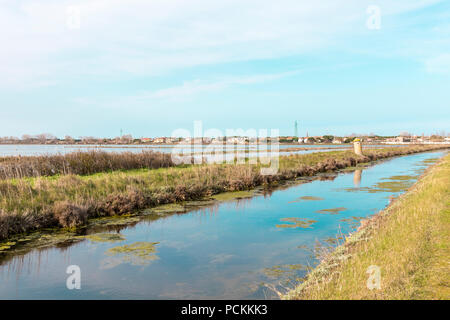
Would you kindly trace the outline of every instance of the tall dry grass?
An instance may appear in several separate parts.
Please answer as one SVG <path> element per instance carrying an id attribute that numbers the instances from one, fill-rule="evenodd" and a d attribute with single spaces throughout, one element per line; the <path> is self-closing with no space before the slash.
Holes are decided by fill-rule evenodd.
<path id="1" fill-rule="evenodd" d="M 87 152 L 75 152 L 63 155 L 22 156 L 8 157 L 0 157 L 0 179 L 18 179 L 26 177 L 34 177 L 71 174 L 76 175 L 87 175 L 102 172 L 106 172 L 118 170 L 125 170 L 146 168 L 153 169 L 169 167 L 174 166 L 170 154 L 161 153 L 150 151 L 144 151 L 140 153 L 133 153 L 129 152 L 119 153 L 110 153 L 102 151 L 89 151 Z"/>

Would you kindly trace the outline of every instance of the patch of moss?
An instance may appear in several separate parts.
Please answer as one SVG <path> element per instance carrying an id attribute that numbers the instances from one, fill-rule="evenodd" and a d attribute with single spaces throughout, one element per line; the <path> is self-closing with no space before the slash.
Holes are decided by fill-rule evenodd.
<path id="1" fill-rule="evenodd" d="M 197 201 L 188 201 L 184 203 L 185 208 L 190 209 L 194 209 L 201 208 L 207 206 L 212 205 L 216 202 L 213 200 L 199 200 Z"/>
<path id="2" fill-rule="evenodd" d="M 123 241 L 126 239 L 125 238 L 122 234 L 116 233 L 96 233 L 98 234 L 93 234 L 85 236 L 86 239 L 88 239 L 93 242 L 116 242 Z"/>
<path id="3" fill-rule="evenodd" d="M 405 181 L 399 180 L 401 181 L 394 180 L 393 181 L 383 182 L 379 182 L 375 184 L 373 188 L 371 188 L 373 192 L 390 192 L 394 193 L 406 191 L 409 188 L 414 184 L 414 182 L 409 180 Z"/>
<path id="4" fill-rule="evenodd" d="M 99 233 L 101 232 L 98 230 L 117 230 L 123 228 L 127 226 L 136 224 L 142 220 L 144 216 L 130 215 L 121 215 L 123 216 L 118 216 L 104 217 L 92 219 L 89 220 L 88 225 L 83 228 L 78 229 L 86 229 Z"/>
<path id="5" fill-rule="evenodd" d="M 304 196 L 299 199 L 303 200 L 314 201 L 319 201 L 324 200 L 324 198 L 312 196 Z"/>
<path id="6" fill-rule="evenodd" d="M 253 195 L 254 197 L 254 192 L 250 191 L 237 191 L 235 192 L 227 192 L 218 194 L 213 196 L 212 198 L 219 201 L 229 201 L 238 199 L 251 198 Z"/>
<path id="7" fill-rule="evenodd" d="M 417 178 L 417 176 L 411 175 L 399 175 L 397 176 L 393 176 L 386 178 L 381 179 L 384 180 L 391 180 L 404 181 L 413 180 Z"/>
<path id="8" fill-rule="evenodd" d="M 353 216 L 349 218 L 344 218 L 339 221 L 344 222 L 345 222 L 349 224 L 351 228 L 355 228 L 359 226 L 362 219 L 365 219 L 365 217 L 359 217 Z"/>
<path id="9" fill-rule="evenodd" d="M 16 244 L 17 243 L 13 241 L 9 241 L 9 242 L 0 243 L 0 252 L 2 252 L 12 249 Z"/>
<path id="10" fill-rule="evenodd" d="M 359 192 L 357 191 L 364 192 L 372 193 L 387 192 L 394 193 L 403 192 L 410 188 L 414 183 L 416 179 L 409 179 L 407 180 L 399 180 L 383 181 L 377 183 L 371 187 L 349 188 L 342 189 L 345 191 L 350 192 Z M 385 179 L 390 179 L 389 177 Z"/>
<path id="11" fill-rule="evenodd" d="M 110 221 L 105 224 L 105 226 L 125 226 L 131 224 L 137 223 L 141 221 L 141 219 L 137 217 L 130 217 L 128 218 L 124 218 L 122 219 L 118 218 Z"/>
<path id="12" fill-rule="evenodd" d="M 269 268 L 265 268 L 263 271 L 266 276 L 275 278 L 279 277 L 284 274 L 287 270 L 282 269 L 282 267 L 280 266 L 276 266 Z"/>
<path id="13" fill-rule="evenodd" d="M 111 257 L 103 261 L 102 266 L 104 269 L 108 269 L 124 263 L 128 263 L 132 265 L 137 265 L 144 266 L 150 264 L 151 261 L 159 259 L 159 258 L 156 254 L 156 246 L 159 242 L 136 242 L 129 245 L 124 245 L 115 247 L 108 249 L 105 254 Z"/>
<path id="14" fill-rule="evenodd" d="M 269 268 L 267 268 L 263 269 L 264 274 L 268 277 L 275 278 L 279 278 L 283 276 L 291 276 L 295 274 L 297 270 L 305 270 L 307 269 L 304 265 L 300 264 L 287 264 L 285 265 L 279 265 Z"/>
<path id="15" fill-rule="evenodd" d="M 340 240 L 342 240 L 345 238 L 342 236 L 339 236 L 335 237 L 329 237 L 323 240 L 325 242 L 329 244 L 338 244 Z"/>
<path id="16" fill-rule="evenodd" d="M 315 211 L 316 213 L 323 214 L 333 214 L 331 215 L 342 213 L 340 212 L 344 211 L 348 209 L 344 207 L 339 207 L 335 208 L 325 209 Z"/>
<path id="17" fill-rule="evenodd" d="M 74 233 L 68 232 L 62 232 L 60 233 L 43 234 L 38 240 L 37 246 L 39 247 L 58 246 L 71 244 L 77 242 L 84 240 L 84 236 L 78 235 Z"/>
<path id="18" fill-rule="evenodd" d="M 301 197 L 300 197 L 293 201 L 292 201 L 288 203 L 293 203 L 303 201 L 320 201 L 324 200 L 324 198 L 312 196 L 303 196 Z"/>
<path id="19" fill-rule="evenodd" d="M 419 163 L 426 165 L 430 165 L 435 163 L 440 159 L 438 158 L 431 158 L 423 160 Z"/>
<path id="20" fill-rule="evenodd" d="M 285 222 L 289 222 L 292 224 L 279 224 L 275 226 L 278 228 L 313 228 L 310 226 L 318 221 L 304 218 L 299 218 L 293 217 L 291 218 L 283 218 L 279 220 Z"/>
<path id="21" fill-rule="evenodd" d="M 186 212 L 186 209 L 184 205 L 177 203 L 173 203 L 171 204 L 167 204 L 155 207 L 145 211 L 146 214 L 151 213 L 161 215 L 176 213 L 182 213 Z"/>

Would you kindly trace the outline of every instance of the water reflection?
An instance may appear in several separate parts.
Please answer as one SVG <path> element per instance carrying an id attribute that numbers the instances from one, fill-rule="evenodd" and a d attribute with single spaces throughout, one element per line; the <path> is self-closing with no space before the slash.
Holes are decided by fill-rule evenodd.
<path id="1" fill-rule="evenodd" d="M 362 169 L 357 169 L 354 171 L 353 182 L 355 188 L 359 188 L 361 183 Z"/>

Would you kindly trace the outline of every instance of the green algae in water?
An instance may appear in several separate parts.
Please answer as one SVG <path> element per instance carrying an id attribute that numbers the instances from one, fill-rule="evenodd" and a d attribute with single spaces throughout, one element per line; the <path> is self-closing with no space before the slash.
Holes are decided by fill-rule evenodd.
<path id="1" fill-rule="evenodd" d="M 306 267 L 302 264 L 292 264 L 288 265 L 285 265 L 285 267 L 286 267 L 290 270 L 306 270 Z"/>
<path id="2" fill-rule="evenodd" d="M 125 238 L 122 234 L 114 233 L 97 233 L 99 234 L 94 234 L 85 236 L 86 239 L 88 239 L 93 242 L 118 242 L 123 241 L 126 239 Z"/>
<path id="3" fill-rule="evenodd" d="M 300 202 L 303 201 L 320 201 L 324 200 L 324 198 L 312 196 L 303 196 L 301 197 L 300 197 L 293 201 L 289 202 L 290 203 Z"/>
<path id="4" fill-rule="evenodd" d="M 358 170 L 370 168 L 373 164 L 371 163 L 360 163 L 355 166 L 346 167 L 346 168 L 339 169 L 340 172 L 352 172 Z"/>
<path id="5" fill-rule="evenodd" d="M 304 281 L 304 278 L 300 276 L 300 275 L 309 269 L 306 266 L 301 264 L 293 264 L 291 265 L 281 265 L 275 266 L 271 268 L 267 268 L 263 269 L 263 274 L 267 277 L 271 279 L 271 282 L 276 281 L 277 284 L 262 283 L 261 285 L 270 289 L 274 289 L 276 286 L 280 285 L 284 287 L 294 285 Z"/>
<path id="6" fill-rule="evenodd" d="M 140 222 L 141 219 L 137 217 L 130 217 L 128 218 L 118 219 L 105 223 L 105 226 L 123 226 Z"/>
<path id="7" fill-rule="evenodd" d="M 399 175 L 397 176 L 393 176 L 386 178 L 382 178 L 382 180 L 389 180 L 406 181 L 413 180 L 417 178 L 417 176 L 409 175 Z"/>
<path id="8" fill-rule="evenodd" d="M 17 242 L 24 243 L 31 241 L 32 241 L 32 238 L 21 238 L 23 239 L 18 239 Z"/>
<path id="9" fill-rule="evenodd" d="M 130 225 L 135 224 L 141 221 L 142 217 L 133 215 L 123 215 L 121 216 L 105 217 L 97 218 L 89 220 L 87 227 L 87 228 L 104 227 L 122 227 Z"/>
<path id="10" fill-rule="evenodd" d="M 185 208 L 190 209 L 188 210 L 200 208 L 207 206 L 214 205 L 216 202 L 213 200 L 199 200 L 195 201 L 188 201 L 184 203 Z"/>
<path id="11" fill-rule="evenodd" d="M 350 227 L 355 228 L 356 228 L 361 225 L 361 220 L 367 219 L 369 217 L 352 217 L 353 221 L 353 222 L 350 223 Z"/>
<path id="12" fill-rule="evenodd" d="M 299 199 L 303 200 L 314 201 L 319 201 L 324 200 L 324 198 L 312 196 L 304 196 Z"/>
<path id="13" fill-rule="evenodd" d="M 316 220 L 309 219 L 303 218 L 299 218 L 294 217 L 290 218 L 283 218 L 279 220 L 285 222 L 289 222 L 292 224 L 279 224 L 275 226 L 278 228 L 313 228 L 310 226 L 318 221 Z"/>
<path id="14" fill-rule="evenodd" d="M 316 211 L 314 212 L 321 214 L 331 214 L 333 215 L 341 213 L 343 211 L 347 210 L 347 208 L 343 207 L 338 207 L 336 208 L 324 209 Z"/>
<path id="15" fill-rule="evenodd" d="M 421 164 L 428 165 L 436 163 L 439 159 L 440 158 L 428 158 L 430 159 L 426 159 L 420 162 Z"/>
<path id="16" fill-rule="evenodd" d="M 374 193 L 385 192 L 394 193 L 403 192 L 409 189 L 416 181 L 416 177 L 410 176 L 396 176 L 392 177 L 382 179 L 391 181 L 383 181 L 377 183 L 371 187 L 348 188 L 340 189 L 349 192 L 361 192 Z M 400 179 L 394 179 L 398 177 Z"/>
<path id="17" fill-rule="evenodd" d="M 229 201 L 238 199 L 249 198 L 253 196 L 254 196 L 254 192 L 246 191 L 238 191 L 236 192 L 227 192 L 218 194 L 213 196 L 212 198 L 219 201 Z"/>
<path id="18" fill-rule="evenodd" d="M 414 181 L 406 180 L 407 181 L 403 180 L 397 181 L 399 180 L 392 180 L 394 181 L 379 182 L 373 186 L 372 191 L 375 192 L 391 192 L 393 193 L 406 191 L 409 188 L 414 184 Z"/>
<path id="19" fill-rule="evenodd" d="M 173 204 L 169 204 L 158 206 L 147 211 L 144 213 L 155 213 L 159 215 L 171 214 L 176 213 L 182 213 L 186 212 L 186 210 L 185 206 L 177 203 L 171 203 Z"/>
<path id="20" fill-rule="evenodd" d="M 81 241 L 85 239 L 84 236 L 78 235 L 74 233 L 70 233 L 66 232 L 67 233 L 59 233 L 45 234 L 41 236 L 38 240 L 38 244 L 37 242 L 38 247 L 59 246 L 63 246 L 72 244 L 73 243 Z"/>
<path id="21" fill-rule="evenodd" d="M 0 242 L 0 253 L 4 254 L 12 252 L 16 253 L 17 252 L 24 252 L 23 248 L 30 250 L 29 248 L 37 247 L 41 247 L 42 245 L 47 243 L 47 238 L 42 238 L 43 235 L 42 232 L 35 232 L 26 236 L 19 234 L 14 236 L 9 240 L 4 242 Z M 33 242 L 33 245 L 30 245 L 30 242 Z"/>
<path id="22" fill-rule="evenodd" d="M 354 226 L 358 224 L 359 224 L 360 221 L 366 218 L 367 217 L 359 217 L 353 216 L 349 218 L 344 218 L 339 221 L 344 222 L 351 224 L 349 225 Z"/>
<path id="23" fill-rule="evenodd" d="M 297 273 L 296 272 L 296 271 L 301 270 L 307 270 L 306 266 L 302 264 L 289 264 L 285 265 L 279 265 L 269 268 L 267 268 L 263 269 L 264 274 L 268 277 L 275 278 L 279 278 L 285 276 L 291 276 Z"/>
<path id="24" fill-rule="evenodd" d="M 266 276 L 274 278 L 277 278 L 283 275 L 288 271 L 284 269 L 283 270 L 281 266 L 275 266 L 271 268 L 265 268 L 263 271 Z"/>
<path id="25" fill-rule="evenodd" d="M 339 236 L 337 237 L 329 237 L 324 239 L 323 241 L 329 244 L 335 245 L 333 244 L 338 244 L 340 240 L 343 240 L 344 238 L 343 236 Z"/>
<path id="26" fill-rule="evenodd" d="M 6 251 L 12 249 L 16 244 L 16 242 L 11 242 L 11 241 L 9 242 L 5 242 L 0 244 L 0 252 Z"/>
<path id="27" fill-rule="evenodd" d="M 136 242 L 129 245 L 124 245 L 111 248 L 106 251 L 105 254 L 111 257 L 102 261 L 102 269 L 109 269 L 124 263 L 126 263 L 137 266 L 144 266 L 148 265 L 153 261 L 160 258 L 156 255 L 156 249 L 155 245 L 159 244 L 159 242 Z"/>
<path id="28" fill-rule="evenodd" d="M 187 201 L 180 203 L 173 203 L 162 205 L 142 211 L 142 216 L 139 218 L 147 222 L 149 219 L 153 219 L 152 216 L 168 216 L 173 214 L 182 213 L 186 213 L 190 211 L 207 207 L 216 204 L 216 200 L 212 199 L 207 199 L 203 200 L 199 200 Z"/>
<path id="29" fill-rule="evenodd" d="M 156 251 L 155 245 L 160 243 L 158 242 L 135 242 L 134 244 L 128 245 L 119 246 L 108 249 L 107 254 L 113 255 L 122 254 L 130 254 L 142 257 L 146 257 L 150 255 L 155 253 Z"/>

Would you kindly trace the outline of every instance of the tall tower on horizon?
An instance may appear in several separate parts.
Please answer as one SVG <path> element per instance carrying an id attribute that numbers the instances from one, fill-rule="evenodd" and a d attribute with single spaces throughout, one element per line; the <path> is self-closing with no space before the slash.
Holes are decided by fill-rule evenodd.
<path id="1" fill-rule="evenodd" d="M 295 122 L 294 137 L 296 137 L 297 139 L 298 135 L 298 123 L 296 119 Z"/>

